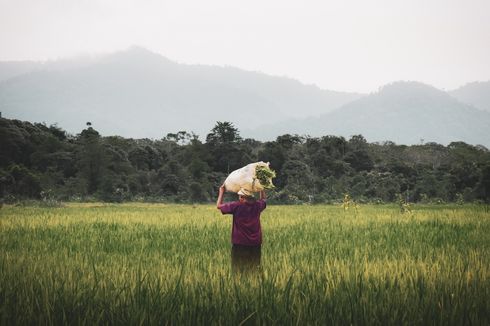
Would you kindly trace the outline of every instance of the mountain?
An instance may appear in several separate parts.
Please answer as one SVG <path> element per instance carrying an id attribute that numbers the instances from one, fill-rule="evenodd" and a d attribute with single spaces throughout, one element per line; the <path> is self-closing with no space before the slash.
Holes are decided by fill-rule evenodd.
<path id="1" fill-rule="evenodd" d="M 414 144 L 423 142 L 434 142 L 445 144 L 455 141 L 462 141 L 472 144 L 480 144 L 490 147 L 490 113 L 473 107 L 459 101 L 448 94 L 431 86 L 416 82 L 396 82 L 385 86 L 379 91 L 349 103 L 329 113 L 312 118 L 302 119 L 294 119 L 278 124 L 268 124 L 245 133 L 256 134 L 260 138 L 272 139 L 276 136 L 288 133 L 307 134 L 311 136 L 340 135 L 347 137 L 361 133 L 369 142 L 390 140 L 402 144 Z"/>
<path id="2" fill-rule="evenodd" d="M 32 61 L 10 61 L 0 62 L 0 82 L 26 74 L 44 70 L 57 71 L 85 67 L 97 62 L 100 58 L 99 57 L 85 56 L 81 56 L 72 58 L 62 59 L 51 61 L 40 62 Z"/>
<path id="3" fill-rule="evenodd" d="M 26 73 L 31 72 L 42 67 L 41 63 L 30 61 L 12 61 L 8 62 L 0 62 L 0 82 L 4 81 L 9 79 Z"/>
<path id="4" fill-rule="evenodd" d="M 490 112 L 490 80 L 485 82 L 477 82 L 469 83 L 455 90 L 449 92 L 449 94 L 462 102 L 473 105 L 474 107 Z"/>
<path id="5" fill-rule="evenodd" d="M 361 94 L 336 92 L 321 89 L 312 85 L 305 85 L 293 79 L 270 76 L 262 73 L 245 71 L 236 68 L 200 65 L 189 65 L 176 63 L 160 55 L 138 47 L 133 47 L 127 50 L 80 62 L 62 61 L 39 65 L 27 72 L 23 71 L 0 82 L 0 110 L 5 117 L 38 122 L 55 123 L 72 133 L 79 133 L 89 120 L 102 135 L 118 135 L 137 138 L 143 137 L 160 138 L 171 132 L 183 130 L 192 131 L 204 137 L 218 121 L 233 121 L 238 129 L 254 128 L 266 122 L 279 122 L 287 119 L 318 115 L 335 109 L 362 96 Z"/>

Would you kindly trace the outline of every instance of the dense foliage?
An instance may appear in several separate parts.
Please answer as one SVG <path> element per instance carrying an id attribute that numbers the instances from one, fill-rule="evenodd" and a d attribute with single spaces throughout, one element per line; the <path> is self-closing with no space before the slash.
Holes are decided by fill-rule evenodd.
<path id="1" fill-rule="evenodd" d="M 407 146 L 391 143 L 368 143 L 361 134 L 353 136 L 348 140 L 342 137 L 326 136 L 318 138 L 286 134 L 278 137 L 275 141 L 263 142 L 252 139 L 242 139 L 231 122 L 218 122 L 203 142 L 195 135 L 184 131 L 169 134 L 160 140 L 142 139 L 127 139 L 117 136 L 103 137 L 89 124 L 80 134 L 73 136 L 57 126 L 0 118 L 0 197 L 6 202 L 28 199 L 61 200 L 69 201 L 84 200 L 122 201 L 129 200 L 183 202 L 206 202 L 214 200 L 218 186 L 223 182 L 229 172 L 255 161 L 269 162 L 278 175 L 274 180 L 276 187 L 269 195 L 271 200 L 279 203 L 325 202 L 340 201 L 347 192 L 357 201 L 394 202 L 401 196 L 411 202 L 439 202 L 490 201 L 490 153 L 484 146 L 475 146 L 456 141 L 446 146 L 434 143 Z"/>

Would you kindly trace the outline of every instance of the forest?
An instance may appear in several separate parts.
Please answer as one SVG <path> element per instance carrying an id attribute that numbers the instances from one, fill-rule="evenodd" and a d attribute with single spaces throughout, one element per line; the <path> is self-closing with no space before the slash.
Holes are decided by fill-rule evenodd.
<path id="1" fill-rule="evenodd" d="M 33 199 L 41 202 L 88 201 L 120 202 L 131 201 L 185 203 L 204 203 L 214 201 L 219 186 L 230 172 L 249 163 L 259 161 L 269 162 L 272 169 L 276 171 L 275 189 L 268 192 L 270 202 L 279 204 L 328 203 L 341 202 L 347 193 L 356 202 L 385 203 L 399 201 L 428 203 L 463 202 L 490 202 L 490 152 L 483 146 L 454 141 L 446 146 L 435 143 L 422 143 L 415 145 L 401 145 L 388 141 L 381 143 L 369 143 L 361 134 L 347 138 L 330 135 L 319 137 L 286 134 L 265 142 L 241 137 L 238 129 L 230 122 L 217 122 L 203 141 L 193 133 L 182 131 L 167 134 L 160 139 L 130 139 L 117 136 L 103 136 L 87 121 L 86 128 L 76 135 L 69 134 L 59 126 L 0 118 L 0 198 L 3 203 L 14 203 Z"/>

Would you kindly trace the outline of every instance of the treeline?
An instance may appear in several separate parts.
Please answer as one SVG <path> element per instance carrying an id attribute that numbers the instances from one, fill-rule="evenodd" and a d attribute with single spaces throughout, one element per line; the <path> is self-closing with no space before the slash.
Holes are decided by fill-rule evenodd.
<path id="1" fill-rule="evenodd" d="M 269 194 L 270 201 L 278 203 L 320 203 L 340 201 L 346 193 L 358 201 L 392 202 L 401 197 L 411 202 L 490 202 L 490 153 L 484 146 L 474 146 L 461 142 L 454 142 L 446 146 L 434 143 L 408 146 L 391 143 L 368 143 L 360 134 L 347 139 L 342 137 L 326 136 L 319 138 L 294 135 L 281 135 L 275 141 L 263 142 L 252 139 L 242 139 L 232 123 L 219 121 L 202 142 L 196 135 L 183 131 L 168 134 L 160 140 L 142 139 L 128 139 L 116 136 L 103 137 L 89 124 L 79 135 L 71 135 L 57 126 L 0 118 L 0 196 L 3 202 L 13 202 L 26 199 L 73 201 L 99 200 L 112 202 L 131 201 L 156 201 L 192 203 L 214 201 L 219 186 L 230 172 L 251 162 L 260 161 L 270 162 L 277 175 L 275 181 L 276 189 Z"/>

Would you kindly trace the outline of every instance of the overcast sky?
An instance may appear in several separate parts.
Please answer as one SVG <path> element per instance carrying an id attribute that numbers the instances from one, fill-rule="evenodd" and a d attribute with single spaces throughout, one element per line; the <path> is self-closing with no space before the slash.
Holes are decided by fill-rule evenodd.
<path id="1" fill-rule="evenodd" d="M 244 1 L 222 0 L 14 0 L 0 0 L 0 60 L 46 60 L 75 55 L 105 53 L 139 45 L 179 62 L 234 66 L 245 69 L 294 78 L 308 84 L 315 84 L 322 88 L 343 91 L 372 92 L 388 82 L 399 80 L 413 80 L 428 83 L 442 89 L 454 89 L 468 82 L 490 80 L 490 0 L 342 0 L 326 1 L 250 0 Z"/>

